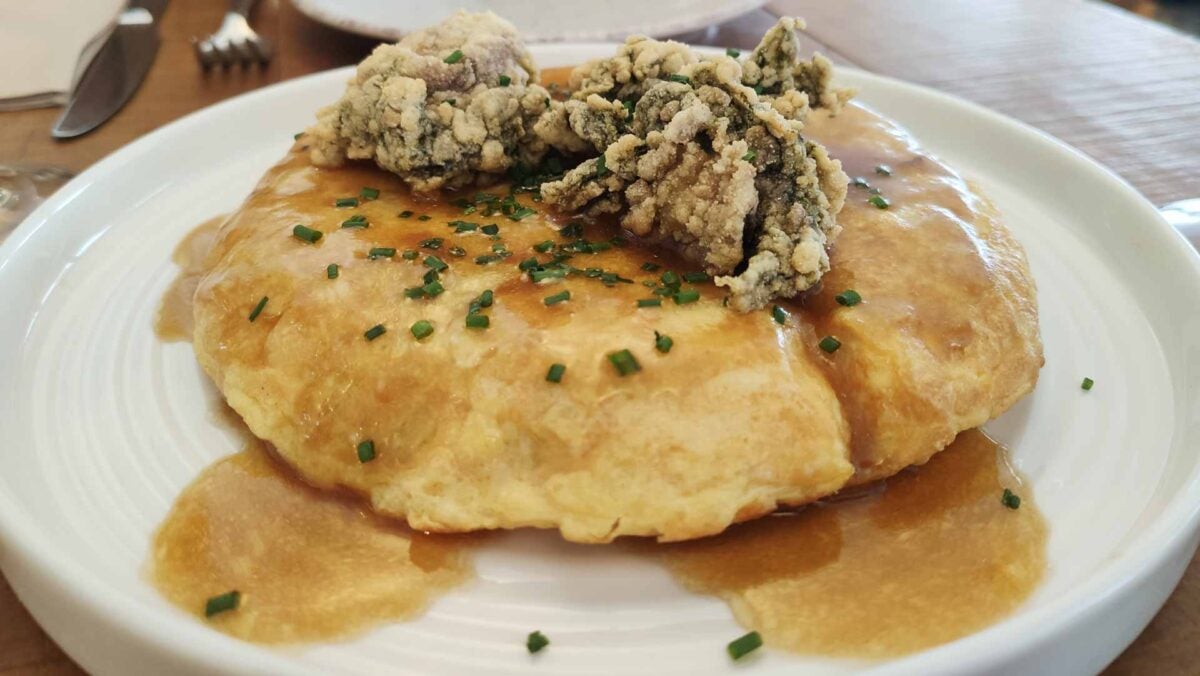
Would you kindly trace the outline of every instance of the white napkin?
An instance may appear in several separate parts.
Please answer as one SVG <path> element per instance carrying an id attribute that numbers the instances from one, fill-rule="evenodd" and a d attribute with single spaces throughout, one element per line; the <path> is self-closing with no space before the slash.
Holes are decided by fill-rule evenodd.
<path id="1" fill-rule="evenodd" d="M 0 110 L 12 110 L 62 104 L 76 81 L 113 25 L 114 20 L 124 5 L 124 0 L 0 0 Z"/>

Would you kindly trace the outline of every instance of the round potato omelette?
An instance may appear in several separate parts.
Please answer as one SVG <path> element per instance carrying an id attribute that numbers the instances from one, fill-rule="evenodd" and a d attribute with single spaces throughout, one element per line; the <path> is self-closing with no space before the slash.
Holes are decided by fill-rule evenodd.
<path id="1" fill-rule="evenodd" d="M 251 429 L 314 486 L 348 488 L 367 497 L 375 509 L 427 532 L 527 527 L 556 528 L 570 541 L 605 542 L 622 535 L 653 536 L 665 541 L 698 538 L 787 505 L 800 505 L 927 460 L 962 432 L 997 416 L 1033 388 L 1042 360 L 1034 285 L 1022 250 L 987 201 L 952 169 L 925 154 L 901 128 L 854 103 L 835 116 L 814 111 L 806 129 L 854 176 L 822 285 L 797 300 L 744 315 L 723 305 L 724 292 L 669 252 L 639 244 L 612 225 L 552 214 L 525 194 L 488 216 L 509 194 L 507 186 L 433 196 L 411 193 L 396 177 L 361 163 L 328 170 L 310 165 L 303 136 L 222 228 L 195 297 L 194 348 L 203 367 Z M 566 262 L 577 271 L 540 280 L 518 264 L 581 236 L 587 243 Z"/>

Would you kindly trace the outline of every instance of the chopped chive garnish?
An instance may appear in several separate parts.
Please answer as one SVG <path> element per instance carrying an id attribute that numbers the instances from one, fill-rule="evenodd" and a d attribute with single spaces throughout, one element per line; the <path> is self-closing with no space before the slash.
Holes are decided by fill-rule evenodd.
<path id="1" fill-rule="evenodd" d="M 836 338 L 832 336 L 827 336 L 822 338 L 818 345 L 819 345 L 820 349 L 827 353 L 831 354 L 837 351 L 841 346 L 841 342 Z"/>
<path id="2" fill-rule="evenodd" d="M 700 294 L 697 290 L 693 289 L 678 291 L 673 296 L 675 303 L 679 305 L 688 304 L 699 300 Z"/>
<path id="3" fill-rule="evenodd" d="M 394 257 L 396 253 L 396 249 L 391 247 L 374 247 L 368 251 L 368 258 L 374 259 L 379 258 L 389 258 Z"/>
<path id="4" fill-rule="evenodd" d="M 1021 498 L 1006 487 L 1002 493 L 1001 502 L 1005 507 L 1014 510 L 1019 509 L 1021 502 Z"/>
<path id="5" fill-rule="evenodd" d="M 489 235 L 497 235 L 499 232 L 499 226 L 496 224 L 489 224 L 481 227 L 480 230 L 483 233 Z"/>
<path id="6" fill-rule="evenodd" d="M 602 153 L 599 156 L 596 161 L 595 168 L 595 176 L 598 178 L 605 176 L 608 172 L 606 165 L 606 155 Z"/>
<path id="7" fill-rule="evenodd" d="M 617 371 L 619 375 L 623 377 L 641 370 L 640 365 L 632 353 L 628 349 L 624 349 L 617 352 L 611 353 L 606 357 Z"/>
<path id="8" fill-rule="evenodd" d="M 480 329 L 484 329 L 488 328 L 490 324 L 490 320 L 488 316 L 481 314 L 469 314 L 464 321 L 467 328 Z"/>
<path id="9" fill-rule="evenodd" d="M 419 320 L 412 325 L 410 329 L 413 336 L 418 340 L 424 339 L 434 333 L 434 328 L 430 322 L 426 320 Z"/>
<path id="10" fill-rule="evenodd" d="M 304 132 L 300 132 L 293 135 L 293 139 L 295 140 L 299 140 L 304 134 Z"/>
<path id="11" fill-rule="evenodd" d="M 573 221 L 562 227 L 558 232 L 561 238 L 566 239 L 573 239 L 581 237 L 583 234 L 583 223 L 579 221 Z"/>
<path id="12" fill-rule="evenodd" d="M 345 198 L 338 198 L 335 202 L 335 207 L 342 208 L 348 208 L 357 207 L 359 204 L 359 200 L 354 197 L 349 197 Z"/>
<path id="13" fill-rule="evenodd" d="M 669 271 L 663 273 L 660 278 L 664 285 L 671 287 L 678 287 L 680 284 L 680 277 L 675 272 L 667 270 Z"/>
<path id="14" fill-rule="evenodd" d="M 445 100 L 445 102 L 452 106 L 456 105 L 456 99 L 454 98 L 450 98 Z"/>
<path id="15" fill-rule="evenodd" d="M 884 164 L 880 164 L 875 167 L 875 173 L 882 176 L 891 176 L 893 172 L 890 166 Z"/>
<path id="16" fill-rule="evenodd" d="M 509 86 L 511 83 L 511 77 L 503 74 L 499 76 L 498 81 L 500 86 L 505 87 Z"/>
<path id="17" fill-rule="evenodd" d="M 240 591 L 234 590 L 226 593 L 211 597 L 206 601 L 205 608 L 205 615 L 207 619 L 221 613 L 237 609 L 240 603 Z"/>
<path id="18" fill-rule="evenodd" d="M 344 221 L 341 225 L 342 228 L 365 228 L 369 226 L 369 224 L 365 216 L 357 214 Z"/>
<path id="19" fill-rule="evenodd" d="M 534 245 L 532 248 L 541 253 L 546 253 L 554 248 L 554 242 L 550 240 L 546 240 Z"/>
<path id="20" fill-rule="evenodd" d="M 865 188 L 869 188 L 870 186 L 869 182 L 865 178 L 860 176 L 861 177 L 854 177 L 850 182 L 853 186 Z"/>
<path id="21" fill-rule="evenodd" d="M 444 62 L 448 64 L 453 64 L 457 63 L 462 60 L 463 56 L 463 51 L 456 49 L 449 55 L 445 57 Z"/>
<path id="22" fill-rule="evenodd" d="M 372 440 L 365 440 L 357 444 L 356 448 L 358 460 L 362 463 L 370 462 L 375 459 L 376 455 L 375 445 Z"/>
<path id="23" fill-rule="evenodd" d="M 856 291 L 852 289 L 848 289 L 834 296 L 837 303 L 843 306 L 850 307 L 857 305 L 862 301 L 861 295 Z"/>
<path id="24" fill-rule="evenodd" d="M 426 214 L 421 214 L 423 215 L 418 216 L 418 221 L 426 221 L 431 220 L 432 217 Z"/>
<path id="25" fill-rule="evenodd" d="M 268 297 L 264 295 L 258 302 L 252 310 L 248 317 L 248 321 L 252 322 L 256 321 L 268 302 Z"/>
<path id="26" fill-rule="evenodd" d="M 417 251 L 410 249 L 408 249 L 403 252 L 402 257 L 406 260 L 413 260 L 417 259 L 419 255 Z"/>
<path id="27" fill-rule="evenodd" d="M 475 223 L 464 221 L 453 221 L 448 224 L 454 227 L 456 233 L 473 232 L 479 227 L 477 223 Z"/>
<path id="28" fill-rule="evenodd" d="M 684 280 L 690 283 L 700 283 L 710 281 L 710 276 L 704 272 L 687 272 L 682 275 Z"/>
<path id="29" fill-rule="evenodd" d="M 635 101 L 631 99 L 622 100 L 622 104 L 626 111 L 626 119 L 632 119 L 634 114 L 635 106 Z"/>
<path id="30" fill-rule="evenodd" d="M 560 383 L 567 367 L 560 363 L 555 363 L 550 366 L 546 376 L 547 381 L 555 383 Z"/>
<path id="31" fill-rule="evenodd" d="M 378 189 L 371 187 L 363 187 L 360 191 L 359 195 L 362 200 L 367 201 L 372 201 L 378 199 L 380 192 Z"/>
<path id="32" fill-rule="evenodd" d="M 786 324 L 787 312 L 783 308 L 778 305 L 774 305 L 772 309 L 772 316 L 775 322 L 781 325 Z"/>
<path id="33" fill-rule="evenodd" d="M 641 270 L 648 272 L 653 272 L 659 270 L 660 266 L 654 263 L 650 262 L 646 262 L 641 266 Z"/>
<path id="34" fill-rule="evenodd" d="M 404 210 L 398 214 L 400 218 L 404 218 L 407 219 L 412 217 L 414 212 L 410 210 Z"/>
<path id="35" fill-rule="evenodd" d="M 337 263 L 328 265 L 326 271 L 328 279 L 336 279 L 339 277 L 340 271 L 339 265 Z"/>
<path id="36" fill-rule="evenodd" d="M 532 281 L 536 283 L 548 279 L 553 279 L 562 278 L 566 276 L 569 271 L 564 268 L 555 268 L 551 269 L 546 269 L 542 270 L 538 269 L 531 270 L 529 274 Z"/>
<path id="37" fill-rule="evenodd" d="M 497 242 L 491 245 L 491 251 L 498 253 L 506 252 L 506 248 L 504 244 L 500 242 Z"/>
<path id="38" fill-rule="evenodd" d="M 497 254 L 488 254 L 477 256 L 474 260 L 474 262 L 479 265 L 484 265 L 502 260 L 504 257 Z"/>
<path id="39" fill-rule="evenodd" d="M 431 298 L 435 297 L 444 292 L 444 287 L 439 280 L 435 280 L 421 287 L 423 294 Z"/>
<path id="40" fill-rule="evenodd" d="M 547 647 L 550 643 L 549 639 L 539 631 L 534 631 L 529 634 L 527 638 L 526 645 L 528 652 L 532 654 L 537 653 Z"/>
<path id="41" fill-rule="evenodd" d="M 655 331 L 655 348 L 660 352 L 665 354 L 669 352 L 673 345 L 673 340 L 668 336 Z"/>
<path id="42" fill-rule="evenodd" d="M 661 298 L 651 298 L 649 299 L 637 299 L 637 307 L 641 308 L 650 307 L 661 307 Z"/>
<path id="43" fill-rule="evenodd" d="M 439 272 L 445 270 L 449 267 L 442 259 L 434 255 L 427 255 L 424 260 L 424 264 L 434 270 Z"/>
<path id="44" fill-rule="evenodd" d="M 667 79 L 674 82 L 685 84 L 690 84 L 691 82 L 689 77 L 678 73 L 670 74 Z"/>
<path id="45" fill-rule="evenodd" d="M 307 227 L 303 225 L 298 224 L 293 227 L 293 236 L 303 241 L 310 243 L 315 243 L 320 240 L 323 236 L 321 232 Z"/>
<path id="46" fill-rule="evenodd" d="M 741 53 L 740 50 L 732 48 L 727 48 L 725 54 L 733 58 L 739 58 Z"/>
<path id="47" fill-rule="evenodd" d="M 437 250 L 443 245 L 443 238 L 430 238 L 421 241 L 418 243 L 418 247 L 433 250 Z"/>
<path id="48" fill-rule="evenodd" d="M 419 299 L 425 297 L 425 292 L 423 286 L 419 286 L 415 287 L 412 287 L 405 289 L 404 294 L 407 298 L 414 299 Z"/>
<path id="49" fill-rule="evenodd" d="M 1093 388 L 1094 384 L 1094 380 L 1089 377 L 1086 377 L 1082 380 L 1081 387 L 1082 390 L 1089 391 Z"/>
<path id="50" fill-rule="evenodd" d="M 423 276 L 423 284 L 429 284 L 440 279 L 440 277 L 437 270 L 428 270 Z"/>
<path id="51" fill-rule="evenodd" d="M 890 205 L 890 201 L 885 198 L 881 195 L 876 194 L 871 196 L 867 201 L 874 206 L 880 209 L 887 209 Z"/>
<path id="52" fill-rule="evenodd" d="M 482 292 L 478 298 L 479 306 L 485 308 L 492 306 L 494 299 L 493 291 L 489 289 Z"/>
<path id="53" fill-rule="evenodd" d="M 761 636 L 757 631 L 752 631 L 730 642 L 727 646 L 727 652 L 733 660 L 738 660 L 761 647 L 763 644 Z"/>
<path id="54" fill-rule="evenodd" d="M 458 257 L 462 257 L 466 255 L 466 251 L 462 247 L 456 246 L 452 246 L 448 251 L 448 253 L 454 256 Z"/>
<path id="55" fill-rule="evenodd" d="M 750 149 L 742 156 L 742 160 L 748 162 L 752 162 L 756 159 L 757 155 L 756 151 L 754 149 Z"/>
<path id="56" fill-rule="evenodd" d="M 528 216 L 533 215 L 537 212 L 533 209 L 525 206 L 521 206 L 512 213 L 508 215 L 509 219 L 515 221 L 519 221 Z"/>
<path id="57" fill-rule="evenodd" d="M 560 292 L 544 298 L 544 304 L 547 306 L 552 306 L 561 303 L 570 299 L 570 290 L 564 290 Z"/>
<path id="58" fill-rule="evenodd" d="M 364 336 L 367 341 L 372 341 L 386 333 L 386 329 L 382 324 L 378 324 L 365 331 Z"/>

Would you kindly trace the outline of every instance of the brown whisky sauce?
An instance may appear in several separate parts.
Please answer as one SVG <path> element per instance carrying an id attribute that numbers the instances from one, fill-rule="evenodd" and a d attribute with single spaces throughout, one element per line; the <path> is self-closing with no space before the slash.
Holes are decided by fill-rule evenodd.
<path id="1" fill-rule="evenodd" d="M 154 537 L 151 555 L 151 580 L 165 598 L 203 619 L 207 598 L 235 590 L 241 594 L 239 608 L 206 619 L 210 626 L 243 639 L 261 643 L 309 642 L 348 635 L 379 624 L 413 618 L 441 593 L 462 583 L 473 574 L 467 551 L 472 536 L 434 536 L 413 532 L 395 522 L 375 516 L 360 500 L 308 487 L 268 452 L 265 443 L 255 440 L 241 452 L 213 464 L 184 490 Z"/>
<path id="2" fill-rule="evenodd" d="M 690 590 L 718 596 L 727 602 L 741 625 L 760 632 L 768 646 L 798 653 L 839 657 L 882 658 L 914 652 L 960 638 L 1002 619 L 1031 594 L 1045 573 L 1046 525 L 1029 492 L 1009 465 L 1006 450 L 978 430 L 969 430 L 925 465 L 795 513 L 774 515 L 731 528 L 720 536 L 656 548 L 674 575 Z M 1006 487 L 1022 498 L 1019 509 L 1009 509 L 1000 502 Z"/>
<path id="3" fill-rule="evenodd" d="M 635 550 L 659 558 L 688 589 L 724 599 L 741 625 L 760 632 L 770 647 L 803 654 L 839 657 L 884 658 L 924 649 L 967 635 L 1003 618 L 1030 595 L 1044 574 L 1046 526 L 1028 490 L 1009 465 L 1005 449 L 972 429 L 925 465 L 791 513 L 783 513 L 742 524 L 712 538 L 669 545 L 639 542 Z M 249 641 L 276 644 L 327 640 L 417 616 L 434 598 L 471 577 L 470 552 L 477 541 L 470 536 L 425 535 L 373 514 L 361 499 L 311 488 L 275 457 L 264 442 L 252 440 L 243 451 L 209 467 L 182 493 L 154 538 L 149 576 L 165 598 L 219 630 Z M 180 274 L 163 297 L 154 329 L 162 340 L 190 340 L 193 296 L 223 217 L 198 226 L 174 251 Z M 432 226 L 459 213 L 452 205 L 406 194 L 414 211 L 435 215 L 434 223 L 406 222 L 412 232 L 390 244 L 408 247 L 424 237 L 445 234 Z M 242 595 L 239 608 L 203 620 L 206 599 L 235 589 Z M 542 71 L 542 82 L 566 84 L 569 67 Z M 1022 496 L 1020 510 L 1004 508 L 999 498 L 1006 487 Z M 850 158 L 854 169 L 867 169 L 876 158 Z M 647 253 L 647 258 L 673 264 L 673 255 Z"/>

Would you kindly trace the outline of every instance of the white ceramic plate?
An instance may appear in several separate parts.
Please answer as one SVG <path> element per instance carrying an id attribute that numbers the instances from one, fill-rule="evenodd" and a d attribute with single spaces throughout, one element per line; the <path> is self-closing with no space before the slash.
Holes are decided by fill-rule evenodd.
<path id="1" fill-rule="evenodd" d="M 240 447 L 238 437 L 211 414 L 216 396 L 186 344 L 161 344 L 151 330 L 157 299 L 175 273 L 169 252 L 192 226 L 234 208 L 320 107 L 340 94 L 348 69 L 290 81 L 198 112 L 141 139 L 87 170 L 34 213 L 0 249 L 0 565 L 33 614 L 80 664 L 97 673 L 517 673 L 609 674 L 614 673 L 850 673 L 872 666 L 887 674 L 1002 673 L 1080 674 L 1100 669 L 1138 633 L 1174 587 L 1196 545 L 1200 495 L 1200 258 L 1133 189 L 1079 153 L 1025 126 L 933 91 L 859 72 L 841 71 L 840 79 L 861 89 L 861 99 L 909 127 L 930 148 L 977 180 L 995 199 L 1029 254 L 1038 285 L 1047 363 L 1036 391 L 988 429 L 1011 446 L 1051 526 L 1048 578 L 1013 617 L 978 634 L 905 659 L 873 664 L 805 658 L 771 651 L 735 668 L 723 653 L 725 642 L 742 633 L 721 601 L 684 592 L 656 564 L 604 547 L 571 546 L 546 533 L 518 533 L 498 538 L 477 558 L 478 580 L 444 597 L 419 621 L 386 626 L 350 642 L 273 651 L 230 639 L 166 604 L 142 578 L 150 535 L 182 488 L 205 466 Z M 538 47 L 534 54 L 543 65 L 564 65 L 611 52 L 608 45 Z M 522 639 L 534 627 L 553 635 L 554 648 L 531 661 Z M 1089 394 L 1078 387 L 1085 375 L 1097 381 Z"/>
<path id="2" fill-rule="evenodd" d="M 566 0 L 305 0 L 291 0 L 297 9 L 315 20 L 340 29 L 384 40 L 394 40 L 407 33 L 435 24 L 459 9 L 474 11 L 491 10 L 511 21 L 528 42 L 548 42 L 622 40 L 630 34 L 643 34 L 658 37 L 713 26 L 764 5 L 765 0 Z"/>

